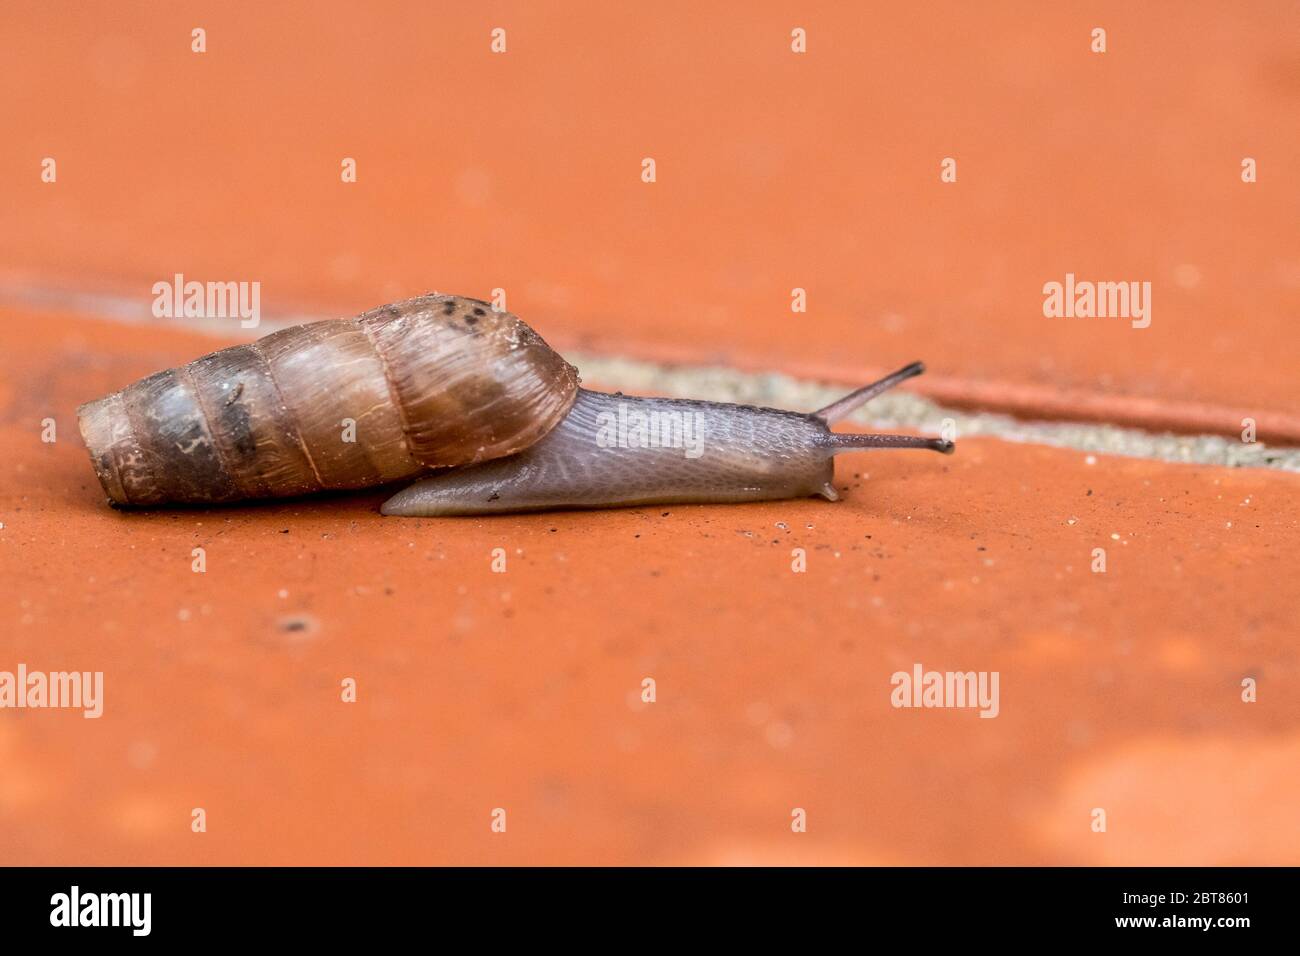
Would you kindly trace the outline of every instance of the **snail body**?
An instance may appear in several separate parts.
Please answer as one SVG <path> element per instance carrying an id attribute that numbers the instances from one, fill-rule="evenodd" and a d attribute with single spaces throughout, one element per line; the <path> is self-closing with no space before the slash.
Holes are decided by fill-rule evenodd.
<path id="1" fill-rule="evenodd" d="M 561 423 L 538 442 L 514 456 L 436 473 L 409 486 L 382 505 L 383 514 L 410 516 L 484 514 L 569 508 L 602 508 L 649 504 L 720 503 L 821 496 L 832 501 L 838 498 L 832 484 L 834 453 L 852 448 L 853 435 L 837 435 L 817 416 L 751 406 L 689 400 L 629 397 L 580 389 L 576 403 Z M 651 442 L 644 430 L 629 441 L 618 441 L 618 422 L 629 420 L 692 423 L 681 431 L 693 431 L 699 439 L 700 455 L 683 441 Z"/>
<path id="2" fill-rule="evenodd" d="M 345 319 L 299 325 L 159 373 L 79 409 L 80 427 L 98 476 L 113 505 L 208 504 L 377 485 L 432 472 L 384 503 L 383 514 L 410 516 L 456 515 L 669 503 L 754 501 L 818 495 L 836 501 L 832 480 L 834 454 L 861 448 L 910 447 L 952 452 L 952 442 L 911 436 L 836 434 L 829 426 L 874 396 L 924 369 L 917 362 L 812 414 L 724 403 L 624 396 L 579 388 L 577 372 L 517 317 L 475 300 L 452 296 L 423 296 Z"/>

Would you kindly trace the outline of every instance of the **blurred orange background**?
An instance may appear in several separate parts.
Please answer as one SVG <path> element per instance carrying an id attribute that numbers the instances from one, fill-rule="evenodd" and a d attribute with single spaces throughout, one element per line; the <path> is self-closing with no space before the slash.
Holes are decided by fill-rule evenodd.
<path id="1" fill-rule="evenodd" d="M 850 384 L 919 357 L 933 370 L 917 389 L 954 405 L 1234 434 L 1252 416 L 1264 441 L 1300 442 L 1300 123 L 1300 7 L 1293 3 L 481 3 L 9 3 L 3 8 L 0 172 L 1 534 L 0 664 L 106 670 L 107 716 L 0 713 L 0 863 L 1299 863 L 1300 759 L 1293 603 L 1299 505 L 1292 476 L 1106 459 L 977 439 L 945 463 L 871 459 L 870 490 L 839 506 L 800 502 L 455 522 L 380 520 L 377 494 L 222 511 L 126 515 L 108 512 L 76 440 L 38 442 L 45 414 L 74 436 L 74 405 L 214 347 L 189 330 L 88 321 L 96 300 L 149 307 L 156 280 L 260 281 L 267 316 L 344 315 L 433 289 L 487 298 L 494 288 L 556 347 L 792 373 Z M 888 674 L 913 662 L 1004 671 L 999 719 L 889 709 Z M 1153 283 L 1152 322 L 1043 318 L 1043 284 L 1065 277 Z M 1099 539 L 1126 555 L 1103 580 L 1086 572 L 1088 551 Z M 789 547 L 809 548 L 816 573 L 789 575 Z M 1237 697 L 1243 675 L 1269 680 L 1253 708 Z M 662 689 L 655 705 L 638 704 L 640 680 L 653 672 Z M 504 579 L 488 570 L 493 547 L 518 559 Z M 1113 832 L 1092 834 L 1087 814 L 1111 806 Z M 358 677 L 360 702 L 339 705 L 338 680 Z M 214 555 L 206 576 L 188 570 L 194 545 Z M 510 808 L 509 834 L 489 833 L 489 811 Z M 789 813 L 809 809 L 809 833 L 791 840 Z M 209 808 L 209 833 L 189 832 L 194 806 Z M 791 289 L 807 290 L 808 312 L 791 313 Z M 793 28 L 807 30 L 807 53 L 791 52 Z M 41 182 L 43 158 L 57 160 L 57 183 Z M 957 182 L 939 181 L 944 158 L 956 159 Z"/>

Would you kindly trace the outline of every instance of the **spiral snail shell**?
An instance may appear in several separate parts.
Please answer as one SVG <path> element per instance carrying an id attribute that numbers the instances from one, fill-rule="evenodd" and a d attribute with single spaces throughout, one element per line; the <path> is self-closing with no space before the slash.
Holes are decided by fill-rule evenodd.
<path id="1" fill-rule="evenodd" d="M 578 373 L 512 313 L 495 311 L 485 303 L 456 296 L 425 296 L 371 310 L 355 318 L 316 322 L 276 331 L 252 343 L 223 349 L 176 368 L 155 373 L 113 394 L 77 409 L 81 431 L 99 479 L 113 504 L 127 506 L 221 503 L 242 499 L 293 496 L 329 489 L 353 489 L 391 482 L 435 468 L 463 465 L 522 451 L 555 426 L 575 402 Z M 347 422 L 354 423 L 355 441 L 346 440 Z"/>
<path id="2" fill-rule="evenodd" d="M 78 409 L 80 428 L 97 474 L 113 506 L 208 504 L 373 486 L 430 473 L 385 503 L 384 514 L 427 516 L 686 502 L 733 502 L 818 495 L 834 501 L 833 456 L 847 450 L 892 447 L 953 451 L 952 442 L 912 436 L 832 433 L 829 426 L 874 396 L 924 370 L 916 362 L 811 414 L 715 402 L 622 396 L 579 388 L 578 373 L 517 317 L 475 299 L 429 295 L 377 308 L 359 316 L 292 327 L 158 373 Z M 675 424 L 677 441 L 626 440 L 627 421 Z M 696 438 L 694 453 L 681 451 L 683 430 Z"/>

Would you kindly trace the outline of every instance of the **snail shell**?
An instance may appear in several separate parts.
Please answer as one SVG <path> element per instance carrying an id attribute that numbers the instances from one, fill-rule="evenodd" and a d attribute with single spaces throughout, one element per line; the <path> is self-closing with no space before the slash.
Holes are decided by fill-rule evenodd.
<path id="1" fill-rule="evenodd" d="M 254 342 L 213 352 L 178 368 L 159 372 L 78 409 L 80 429 L 98 476 L 113 505 L 138 506 L 178 503 L 204 504 L 373 486 L 417 475 L 429 469 L 477 463 L 522 451 L 547 434 L 567 415 L 578 394 L 578 373 L 520 319 L 477 300 L 454 296 L 428 295 L 375 309 L 357 317 L 311 323 L 275 332 Z M 354 423 L 354 440 L 348 440 L 348 420 Z"/>

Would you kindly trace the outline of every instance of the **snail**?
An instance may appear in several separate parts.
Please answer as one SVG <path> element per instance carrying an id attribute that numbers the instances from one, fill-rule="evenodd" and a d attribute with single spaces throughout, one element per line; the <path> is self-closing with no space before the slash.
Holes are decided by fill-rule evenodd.
<path id="1" fill-rule="evenodd" d="M 739 502 L 819 495 L 834 502 L 833 455 L 869 448 L 926 448 L 950 454 L 951 441 L 911 436 L 833 433 L 829 426 L 884 390 L 924 371 L 916 362 L 811 414 L 725 403 L 625 396 L 580 388 L 578 373 L 517 316 L 470 298 L 430 294 L 374 309 L 357 317 L 298 325 L 155 374 L 78 409 L 79 425 L 98 478 L 114 507 L 144 507 L 294 496 L 330 489 L 356 489 L 424 476 L 381 506 L 385 515 L 434 516 L 696 502 Z"/>

